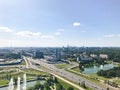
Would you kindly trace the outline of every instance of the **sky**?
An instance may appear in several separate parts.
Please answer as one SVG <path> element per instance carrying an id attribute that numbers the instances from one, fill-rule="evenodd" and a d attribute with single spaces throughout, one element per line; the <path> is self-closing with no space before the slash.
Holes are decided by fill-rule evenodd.
<path id="1" fill-rule="evenodd" d="M 120 45 L 120 0 L 0 0 L 0 47 L 53 47 L 68 46 L 66 45 L 73 46 L 90 46 L 88 47 L 97 46 L 105 47 L 108 46 L 115 46 L 119 47 Z"/>

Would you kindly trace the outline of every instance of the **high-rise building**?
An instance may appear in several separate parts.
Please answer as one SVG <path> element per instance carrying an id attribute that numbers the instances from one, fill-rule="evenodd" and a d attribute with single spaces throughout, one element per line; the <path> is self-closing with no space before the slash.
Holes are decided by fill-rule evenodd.
<path id="1" fill-rule="evenodd" d="M 56 49 L 56 59 L 57 61 L 61 60 L 61 53 L 59 49 Z"/>
<path id="2" fill-rule="evenodd" d="M 37 51 L 33 53 L 33 57 L 36 58 L 44 58 L 43 52 Z"/>

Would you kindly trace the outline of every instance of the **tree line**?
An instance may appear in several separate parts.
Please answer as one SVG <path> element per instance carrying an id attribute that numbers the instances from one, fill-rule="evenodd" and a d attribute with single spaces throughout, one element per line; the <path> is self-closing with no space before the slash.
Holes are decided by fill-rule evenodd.
<path id="1" fill-rule="evenodd" d="M 50 78 L 46 80 L 44 84 L 41 84 L 38 78 L 38 80 L 37 80 L 35 85 L 32 87 L 28 87 L 27 90 L 40 90 L 38 89 L 43 90 L 53 90 L 50 88 L 54 88 L 52 89 L 56 88 L 56 90 L 66 90 L 64 86 L 60 83 L 56 77 L 50 76 Z M 70 86 L 66 89 L 69 90 L 74 90 L 74 88 Z M 55 88 L 54 86 L 55 84 Z"/>
<path id="2" fill-rule="evenodd" d="M 102 76 L 108 78 L 116 77 L 120 77 L 120 67 L 114 67 L 113 69 L 107 70 L 101 70 L 96 73 L 100 76 Z"/>

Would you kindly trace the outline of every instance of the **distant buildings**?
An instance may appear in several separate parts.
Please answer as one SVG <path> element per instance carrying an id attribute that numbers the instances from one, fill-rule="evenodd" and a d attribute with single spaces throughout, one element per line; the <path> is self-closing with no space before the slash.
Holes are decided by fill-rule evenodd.
<path id="1" fill-rule="evenodd" d="M 44 58 L 43 52 L 37 51 L 33 53 L 33 58 L 39 58 L 37 59 L 41 58 Z"/>
<path id="2" fill-rule="evenodd" d="M 90 57 L 95 58 L 97 58 L 108 59 L 108 55 L 106 54 L 100 54 L 98 55 L 94 54 L 90 54 Z"/>
<path id="3" fill-rule="evenodd" d="M 100 54 L 99 57 L 103 59 L 108 59 L 108 55 L 106 54 Z"/>
<path id="4" fill-rule="evenodd" d="M 94 58 L 98 58 L 99 57 L 95 54 L 90 54 L 90 57 Z"/>
<path id="5" fill-rule="evenodd" d="M 89 61 L 94 60 L 90 57 L 77 57 L 77 61 Z"/>
<path id="6" fill-rule="evenodd" d="M 91 61 L 95 59 L 98 59 L 96 60 L 101 59 L 108 59 L 108 55 L 106 54 L 98 54 L 100 55 L 93 54 L 87 55 L 84 53 L 82 54 L 78 57 L 77 56 L 77 61 L 82 61 L 86 62 L 87 61 Z"/>
<path id="7" fill-rule="evenodd" d="M 0 64 L 1 64 L 5 63 L 5 59 L 0 59 Z"/>
<path id="8" fill-rule="evenodd" d="M 85 61 L 87 61 L 94 60 L 90 57 L 81 57 L 80 60 Z"/>

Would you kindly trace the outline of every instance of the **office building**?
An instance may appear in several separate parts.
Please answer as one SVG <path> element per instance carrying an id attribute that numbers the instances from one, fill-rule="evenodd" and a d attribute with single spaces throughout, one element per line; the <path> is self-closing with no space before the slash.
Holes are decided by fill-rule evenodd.
<path id="1" fill-rule="evenodd" d="M 37 51 L 33 53 L 33 57 L 36 58 L 44 58 L 43 52 Z"/>
<path id="2" fill-rule="evenodd" d="M 61 53 L 59 49 L 56 49 L 56 59 L 57 61 L 61 60 Z"/>

